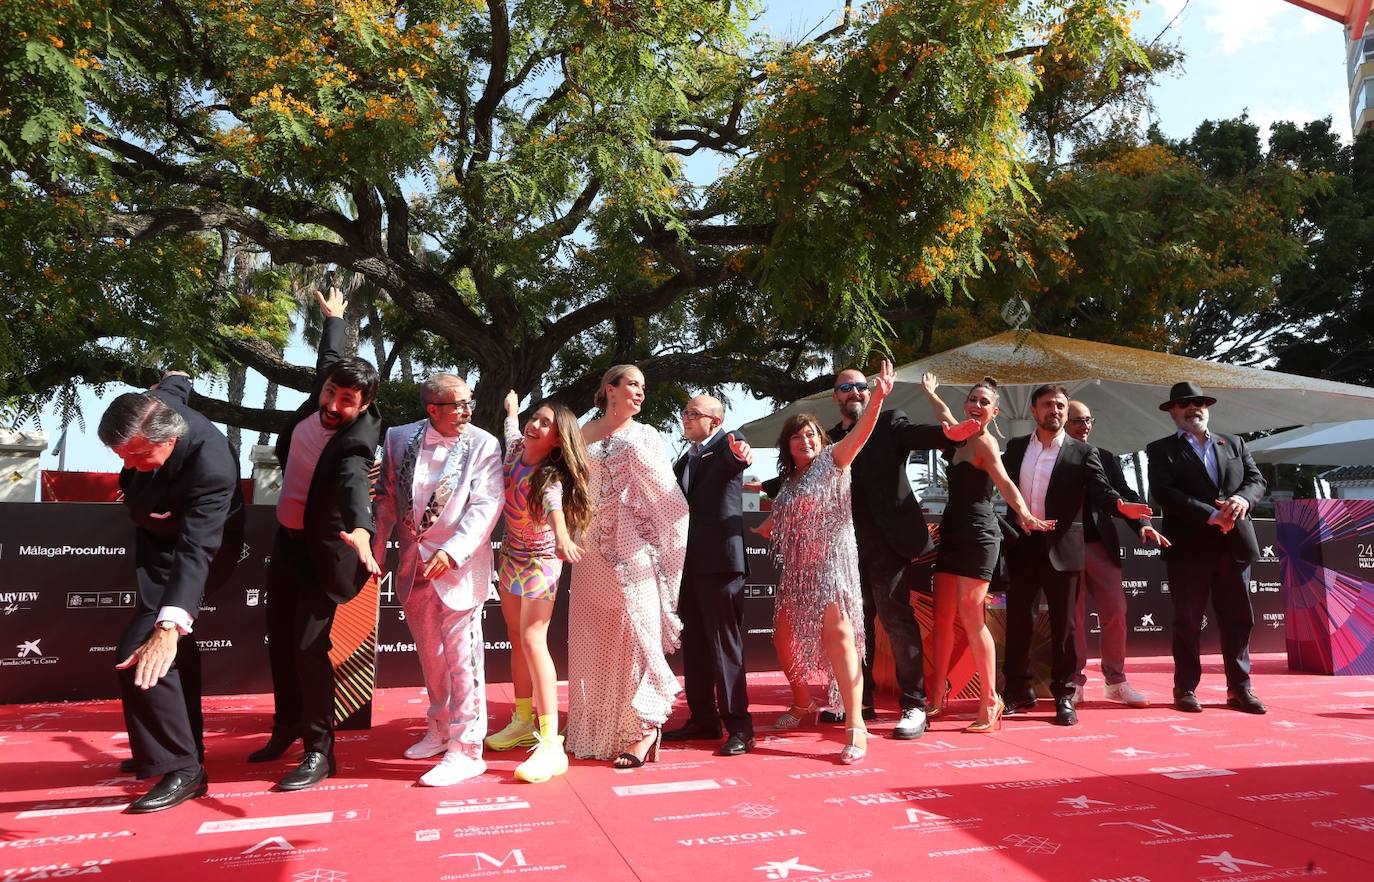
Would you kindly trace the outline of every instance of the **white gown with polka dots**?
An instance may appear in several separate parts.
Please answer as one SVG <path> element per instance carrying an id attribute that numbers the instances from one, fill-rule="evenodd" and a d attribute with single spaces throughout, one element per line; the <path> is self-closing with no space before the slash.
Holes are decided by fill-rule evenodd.
<path id="1" fill-rule="evenodd" d="M 573 756 L 610 760 L 652 728 L 664 724 L 680 686 L 665 657 L 680 646 L 681 623 L 676 611 L 688 529 L 688 508 L 656 430 L 633 422 L 605 440 L 588 445 L 593 516 L 581 541 L 586 553 L 572 568 L 569 606 L 568 716 L 565 747 Z"/>

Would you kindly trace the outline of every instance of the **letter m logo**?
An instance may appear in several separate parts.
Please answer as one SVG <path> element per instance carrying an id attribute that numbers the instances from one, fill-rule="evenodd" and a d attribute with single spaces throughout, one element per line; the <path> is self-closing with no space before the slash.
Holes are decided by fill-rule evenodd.
<path id="1" fill-rule="evenodd" d="M 1157 838 L 1185 835 L 1195 835 L 1194 832 L 1162 820 L 1155 817 L 1150 824 L 1135 822 L 1108 822 L 1100 823 L 1099 826 L 1129 826 L 1152 835 Z"/>
<path id="2" fill-rule="evenodd" d="M 483 852 L 473 853 L 453 853 L 442 855 L 441 858 L 458 857 L 465 857 L 473 859 L 473 870 L 478 871 L 490 868 L 502 869 L 508 865 L 515 866 L 527 866 L 527 862 L 521 849 L 513 849 L 500 859 Z"/>

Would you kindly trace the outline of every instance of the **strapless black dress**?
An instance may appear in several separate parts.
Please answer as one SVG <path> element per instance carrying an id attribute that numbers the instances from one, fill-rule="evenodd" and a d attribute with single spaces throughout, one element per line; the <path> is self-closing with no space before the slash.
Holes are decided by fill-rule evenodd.
<path id="1" fill-rule="evenodd" d="M 947 471 L 949 493 L 947 506 L 941 517 L 935 572 L 954 574 L 986 581 L 990 580 L 999 555 L 1001 534 L 992 503 L 994 485 L 990 476 L 966 460 L 950 466 Z"/>

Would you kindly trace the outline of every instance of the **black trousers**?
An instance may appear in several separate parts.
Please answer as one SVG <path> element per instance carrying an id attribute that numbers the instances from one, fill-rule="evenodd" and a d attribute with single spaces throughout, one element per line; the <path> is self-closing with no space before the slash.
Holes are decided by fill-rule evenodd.
<path id="1" fill-rule="evenodd" d="M 333 668 L 328 656 L 331 647 L 330 632 L 337 606 L 323 591 L 304 539 L 296 537 L 283 528 L 278 528 L 267 576 L 266 626 L 275 705 L 273 732 L 302 737 L 305 750 L 332 755 L 334 739 L 333 726 L 334 685 Z"/>
<path id="2" fill-rule="evenodd" d="M 1009 583 L 1007 594 L 1007 617 L 1004 668 L 1004 693 L 1011 702 L 1035 697 L 1029 666 L 1029 654 L 1039 596 L 1043 593 L 1048 607 L 1051 630 L 1051 692 L 1056 699 L 1073 696 L 1073 678 L 1080 665 L 1074 637 L 1074 619 L 1081 572 L 1077 570 L 1065 572 L 1056 570 L 1051 563 L 1044 534 L 1034 534 L 1018 539 L 1008 555 Z"/>
<path id="3" fill-rule="evenodd" d="M 863 707 L 874 707 L 874 681 L 872 670 L 876 636 L 873 625 L 875 618 L 881 622 L 888 637 L 894 660 L 895 673 L 900 694 L 899 701 L 902 710 L 925 707 L 926 699 L 922 640 L 910 599 L 907 572 L 910 562 L 891 551 L 884 541 L 864 543 L 859 552 L 860 585 L 865 623 L 865 654 L 863 664 Z"/>
<path id="4" fill-rule="evenodd" d="M 1249 564 L 1229 559 L 1225 554 L 1203 555 L 1173 556 L 1166 561 L 1174 619 L 1172 647 L 1175 665 L 1174 685 L 1177 690 L 1195 691 L 1201 677 L 1200 640 L 1205 608 L 1210 597 L 1218 628 L 1226 680 L 1229 689 L 1244 689 L 1250 686 L 1249 638 L 1255 621 L 1249 595 Z"/>
<path id="5" fill-rule="evenodd" d="M 117 672 L 125 721 L 138 779 L 144 779 L 179 770 L 194 771 L 199 769 L 203 752 L 203 721 L 201 703 L 201 668 L 199 651 L 193 636 L 183 636 L 178 642 L 176 659 L 167 674 L 154 686 L 145 690 L 133 684 L 137 665 Z M 118 663 L 126 659 L 152 635 L 158 611 L 141 604 L 118 642 L 116 656 Z"/>
<path id="6" fill-rule="evenodd" d="M 685 690 L 691 721 L 709 728 L 719 721 L 727 732 L 747 738 L 754 735 L 752 718 L 749 712 L 742 632 L 744 575 L 731 573 L 684 574 L 679 605 L 683 626 L 682 643 Z"/>

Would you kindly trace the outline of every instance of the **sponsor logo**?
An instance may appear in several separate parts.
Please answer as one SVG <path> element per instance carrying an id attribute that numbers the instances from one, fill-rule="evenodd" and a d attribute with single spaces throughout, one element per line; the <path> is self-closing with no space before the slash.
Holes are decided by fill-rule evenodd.
<path id="1" fill-rule="evenodd" d="M 937 788 L 930 788 L 921 790 L 902 789 L 828 798 L 824 801 L 829 804 L 842 805 L 851 800 L 855 805 L 876 805 L 899 804 L 926 801 L 935 799 L 950 798 L 951 794 Z"/>
<path id="2" fill-rule="evenodd" d="M 687 847 L 703 845 L 727 845 L 746 844 L 766 840 L 807 835 L 806 831 L 796 828 L 786 828 L 777 830 L 748 832 L 736 834 L 725 834 L 676 840 L 678 844 Z"/>
<path id="3" fill-rule="evenodd" d="M 244 542 L 241 547 L 237 562 L 242 563 L 249 555 L 251 551 L 251 547 L 248 543 Z"/>
<path id="4" fill-rule="evenodd" d="M 800 858 L 795 856 L 783 861 L 768 861 L 752 869 L 756 872 L 764 873 L 763 878 L 767 880 L 785 880 L 804 876 L 807 882 L 844 882 L 844 880 L 859 880 L 872 878 L 872 872 L 868 870 L 853 870 L 829 872 L 817 867 L 802 863 Z"/>
<path id="5" fill-rule="evenodd" d="M 1338 795 L 1334 791 L 1324 790 L 1311 790 L 1309 791 L 1298 791 L 1279 793 L 1250 795 L 1238 797 L 1241 801 L 1254 802 L 1289 802 L 1304 801 Z"/>
<path id="6" fill-rule="evenodd" d="M 1134 556 L 1149 558 L 1157 557 L 1161 555 L 1161 550 L 1156 547 L 1142 548 L 1144 547 L 1137 547 L 1132 549 Z"/>
<path id="7" fill-rule="evenodd" d="M 1085 795 L 1074 797 L 1065 797 L 1058 800 L 1059 804 L 1067 807 L 1070 811 L 1057 811 L 1052 814 L 1057 817 L 1086 817 L 1152 810 L 1158 808 L 1152 804 L 1118 804 L 1103 800 L 1092 799 Z"/>
<path id="8" fill-rule="evenodd" d="M 1113 822 L 1099 822 L 1100 827 L 1122 826 L 1129 827 L 1147 834 L 1147 838 L 1140 840 L 1141 844 L 1149 846 L 1184 842 L 1214 840 L 1232 838 L 1233 834 L 1227 833 L 1198 833 L 1159 818 L 1155 818 L 1146 823 L 1133 821 Z"/>
<path id="9" fill-rule="evenodd" d="M 431 828 L 415 831 L 415 842 L 426 842 L 439 841 L 441 837 L 440 830 Z"/>
<path id="10" fill-rule="evenodd" d="M 1312 821 L 1311 825 L 1316 828 L 1338 830 L 1345 832 L 1374 832 L 1374 816 Z"/>
<path id="11" fill-rule="evenodd" d="M 1032 764 L 1030 760 L 1019 756 L 1010 756 L 1008 757 L 980 758 L 953 760 L 942 762 L 934 762 L 923 764 L 928 767 L 937 767 L 944 766 L 961 769 L 1016 766 Z"/>
<path id="12" fill-rule="evenodd" d="M 63 545 L 59 546 L 33 545 L 19 545 L 19 556 L 33 556 L 49 558 L 72 556 L 123 556 L 127 554 L 127 548 L 122 546 L 85 546 Z"/>
<path id="13" fill-rule="evenodd" d="M 78 591 L 67 593 L 66 608 L 71 609 L 132 609 L 135 601 L 135 593 L 131 591 Z"/>
<path id="14" fill-rule="evenodd" d="M 917 747 L 928 752 L 976 752 L 984 749 L 980 746 L 963 746 L 942 740 L 926 741 L 923 739 L 914 743 Z"/>
<path id="15" fill-rule="evenodd" d="M 906 823 L 894 826 L 895 830 L 911 830 L 924 834 L 979 827 L 984 819 L 980 817 L 953 818 L 923 809 L 907 807 L 905 811 Z"/>
<path id="16" fill-rule="evenodd" d="M 1251 594 L 1266 593 L 1279 593 L 1281 590 L 1281 582 L 1275 581 L 1250 580 L 1249 586 Z"/>
<path id="17" fill-rule="evenodd" d="M 1104 733 L 1102 734 L 1091 734 L 1050 737 L 1039 739 L 1044 743 L 1081 743 L 1110 740 L 1114 740 L 1120 736 Z"/>
<path id="18" fill-rule="evenodd" d="M 0 667 L 18 667 L 41 666 L 56 664 L 60 660 L 59 656 L 45 655 L 41 647 L 41 641 L 45 638 L 40 637 L 29 640 L 22 640 L 15 644 L 15 655 L 10 657 L 0 657 Z"/>
<path id="19" fill-rule="evenodd" d="M 1160 588 L 1161 594 L 1166 595 L 1170 594 L 1170 586 L 1168 580 L 1161 580 L 1160 584 Z"/>
<path id="20" fill-rule="evenodd" d="M 369 810 L 346 810 L 342 811 L 327 811 L 286 815 L 202 822 L 195 833 L 200 834 L 221 833 L 283 827 L 293 827 L 327 824 L 339 821 L 367 820 L 370 815 Z"/>
<path id="21" fill-rule="evenodd" d="M 1191 764 L 1189 765 L 1150 768 L 1149 772 L 1163 775 L 1172 779 L 1183 780 L 1200 778 L 1221 777 L 1235 775 L 1234 770 L 1211 768 L 1201 764 Z"/>
<path id="22" fill-rule="evenodd" d="M 517 810 L 530 808 L 530 803 L 518 796 L 497 796 L 495 797 L 478 797 L 441 801 L 435 811 L 436 815 L 468 814 L 484 812 Z"/>
<path id="23" fill-rule="evenodd" d="M 0 593 L 0 612 L 7 616 L 30 607 L 38 598 L 38 591 L 9 591 Z"/>
<path id="24" fill-rule="evenodd" d="M 616 786 L 611 789 L 618 796 L 631 796 L 656 795 L 685 792 L 707 791 L 739 786 L 749 786 L 749 781 L 739 778 L 726 778 L 722 779 L 703 779 L 653 784 Z"/>
<path id="25" fill-rule="evenodd" d="M 1207 864 L 1228 873 L 1241 873 L 1244 866 L 1266 868 L 1271 867 L 1271 865 L 1259 862 L 1234 857 L 1229 851 L 1223 851 L 1217 855 L 1205 855 L 1197 862 L 1201 864 Z"/>
<path id="26" fill-rule="evenodd" d="M 1154 617 L 1154 613 L 1145 613 L 1141 615 L 1139 623 L 1132 628 L 1135 633 L 1155 633 L 1163 631 L 1163 627 L 1155 622 Z"/>
<path id="27" fill-rule="evenodd" d="M 1088 882 L 1152 882 L 1151 878 L 1140 875 L 1132 875 L 1130 876 L 1106 877 L 1095 877 Z"/>
<path id="28" fill-rule="evenodd" d="M 19 849 L 45 847 L 55 845 L 69 845 L 82 842 L 128 838 L 136 835 L 130 830 L 120 830 L 70 834 L 60 834 L 24 839 L 0 840 L 0 848 Z"/>
<path id="29" fill-rule="evenodd" d="M 1113 761 L 1132 761 L 1140 759 L 1153 760 L 1164 758 L 1183 757 L 1188 755 L 1184 753 L 1165 753 L 1131 747 L 1112 749 L 1110 753 L 1114 755 Z"/>
<path id="30" fill-rule="evenodd" d="M 763 599 L 776 597 L 776 585 L 768 584 L 745 584 L 743 591 L 743 596 L 747 598 Z"/>
<path id="31" fill-rule="evenodd" d="M 775 806 L 750 803 L 737 803 L 732 807 L 740 817 L 752 820 L 765 820 L 777 814 L 779 810 Z"/>
<path id="32" fill-rule="evenodd" d="M 565 871 L 568 867 L 564 864 L 531 864 L 523 848 L 513 848 L 503 855 L 484 852 L 457 852 L 440 855 L 440 859 L 453 859 L 458 867 L 465 867 L 468 871 L 441 875 L 440 880 L 460 879 L 475 875 L 488 876 L 497 871 L 524 873 L 552 872 Z"/>
<path id="33" fill-rule="evenodd" d="M 299 849 L 283 836 L 271 836 L 244 849 L 236 855 L 229 855 L 204 859 L 204 863 L 213 865 L 228 866 L 236 869 L 244 867 L 297 861 L 307 855 L 318 854 L 328 851 L 328 847 L 320 846 Z"/>
<path id="34" fill-rule="evenodd" d="M 231 639 L 208 639 L 206 640 L 196 640 L 197 647 L 202 650 L 214 651 L 215 650 L 234 647 Z"/>
<path id="35" fill-rule="evenodd" d="M 1278 558 L 1275 552 L 1275 545 L 1266 545 L 1261 548 L 1261 561 L 1268 562 L 1277 562 Z"/>
<path id="36" fill-rule="evenodd" d="M 245 602 L 247 607 L 255 607 L 259 606 L 262 600 L 262 593 L 260 588 L 247 588 L 245 591 Z"/>
<path id="37" fill-rule="evenodd" d="M 70 799 L 51 802 L 37 803 L 31 808 L 17 813 L 16 819 L 51 817 L 122 810 L 129 805 L 129 799 L 125 797 L 101 797 L 85 799 Z M 4 847 L 4 843 L 0 841 L 0 847 Z"/>
<path id="38" fill-rule="evenodd" d="M 328 869 L 314 869 L 299 872 L 292 876 L 292 882 L 346 882 L 348 872 Z"/>
<path id="39" fill-rule="evenodd" d="M 551 828 L 559 824 L 567 824 L 569 821 L 526 821 L 508 824 L 476 825 L 453 828 L 452 834 L 454 838 L 524 835 L 535 829 L 542 829 Z"/>
<path id="40" fill-rule="evenodd" d="M 1031 854 L 1045 854 L 1049 855 L 1056 854 L 1062 846 L 1043 837 L 1020 834 L 1009 834 L 1003 838 L 1002 842 L 1012 847 L 1021 849 Z"/>
<path id="41" fill-rule="evenodd" d="M 1052 778 L 1045 779 L 1002 782 L 985 784 L 981 785 L 986 789 L 995 790 L 1010 790 L 1035 789 L 1082 783 L 1080 778 Z"/>
<path id="42" fill-rule="evenodd" d="M 112 864 L 112 858 L 86 860 L 76 863 L 66 862 L 0 869 L 0 879 L 4 882 L 30 882 L 30 880 L 46 880 L 104 873 L 103 868 Z"/>

